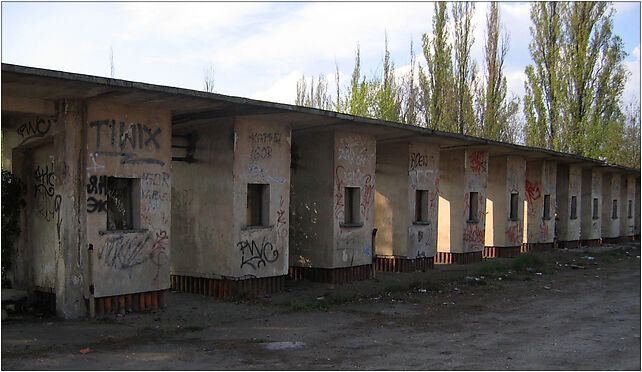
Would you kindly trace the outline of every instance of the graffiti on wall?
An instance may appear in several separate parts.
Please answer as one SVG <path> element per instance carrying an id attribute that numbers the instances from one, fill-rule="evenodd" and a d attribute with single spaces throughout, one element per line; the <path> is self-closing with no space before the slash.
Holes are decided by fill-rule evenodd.
<path id="1" fill-rule="evenodd" d="M 153 243 L 150 255 L 151 260 L 153 264 L 157 269 L 156 274 L 153 280 L 157 280 L 159 276 L 161 267 L 169 263 L 168 248 L 169 238 L 165 230 L 161 230 L 155 234 L 155 239 Z"/>
<path id="2" fill-rule="evenodd" d="M 18 135 L 20 135 L 22 139 L 20 145 L 32 139 L 44 137 L 51 129 L 52 125 L 56 123 L 56 120 L 54 119 L 35 118 L 33 121 L 29 120 L 21 124 L 16 131 Z"/>
<path id="3" fill-rule="evenodd" d="M 484 246 L 485 236 L 485 229 L 479 229 L 478 224 L 467 224 L 464 230 L 463 239 L 464 245 L 469 249 L 467 250 L 478 251 L 483 250 Z"/>
<path id="4" fill-rule="evenodd" d="M 369 218 L 369 214 L 374 198 L 374 177 L 369 173 L 364 173 L 359 169 L 346 171 L 345 167 L 338 165 L 335 170 L 335 177 L 337 188 L 335 195 L 334 215 L 337 220 L 342 220 L 344 216 L 344 186 L 362 187 L 362 192 L 360 204 L 361 214 L 367 219 Z"/>
<path id="5" fill-rule="evenodd" d="M 427 157 L 426 155 L 416 152 L 418 153 L 411 153 L 410 156 L 410 170 L 414 170 L 419 167 L 426 167 L 428 166 Z"/>
<path id="6" fill-rule="evenodd" d="M 34 194 L 35 206 L 38 213 L 40 215 L 47 221 L 51 221 L 55 214 L 55 177 L 53 161 L 49 164 L 41 165 L 37 165 L 34 174 Z"/>
<path id="7" fill-rule="evenodd" d="M 277 132 L 265 132 L 259 133 L 255 132 L 251 132 L 249 136 L 251 147 L 250 158 L 255 161 L 263 159 L 267 159 L 272 157 L 272 146 L 281 146 L 281 134 Z"/>
<path id="8" fill-rule="evenodd" d="M 473 152 L 468 155 L 468 160 L 470 164 L 470 167 L 474 175 L 480 175 L 482 171 L 485 172 L 487 171 L 486 163 L 486 159 L 485 152 L 481 151 L 476 151 L 478 152 Z"/>
<path id="9" fill-rule="evenodd" d="M 427 256 L 430 249 L 431 243 L 431 228 L 425 228 L 427 229 L 417 231 L 417 238 L 418 248 L 416 253 L 416 257 L 423 257 Z"/>
<path id="10" fill-rule="evenodd" d="M 137 151 L 148 149 L 156 150 L 161 148 L 160 137 L 163 129 L 158 126 L 149 126 L 139 123 L 131 123 L 127 126 L 125 122 L 118 123 L 114 120 L 99 120 L 89 123 L 89 129 L 95 130 L 95 139 L 94 144 L 96 149 L 107 149 L 94 152 L 94 156 L 100 155 L 117 157 L 121 157 L 120 164 L 154 164 L 164 166 L 165 162 L 154 158 L 138 157 Z"/>
<path id="11" fill-rule="evenodd" d="M 363 185 L 363 195 L 361 199 L 361 213 L 364 217 L 366 221 L 369 219 L 369 214 L 374 197 L 373 191 L 374 189 L 373 178 L 371 174 L 366 174 L 363 180 L 364 184 Z"/>
<path id="12" fill-rule="evenodd" d="M 280 238 L 287 238 L 289 231 L 287 220 L 286 210 L 284 204 L 286 203 L 282 195 L 280 198 L 279 209 L 277 212 L 277 236 Z"/>
<path id="13" fill-rule="evenodd" d="M 374 159 L 375 154 L 369 151 L 366 144 L 361 136 L 348 136 L 340 138 L 337 149 L 338 151 L 338 159 L 347 161 L 360 167 L 369 164 L 372 159 Z"/>
<path id="14" fill-rule="evenodd" d="M 98 251 L 98 260 L 107 266 L 111 267 L 118 270 L 130 269 L 145 262 L 151 258 L 152 254 L 145 254 L 145 248 L 152 243 L 150 235 L 141 236 L 137 234 L 128 234 L 109 237 L 105 240 L 104 244 Z"/>
<path id="15" fill-rule="evenodd" d="M 541 192 L 539 186 L 535 183 L 533 183 L 526 179 L 525 183 L 526 199 L 529 205 L 533 205 L 535 201 L 536 200 L 540 199 L 541 195 Z M 534 210 L 534 209 L 529 208 L 529 209 Z"/>
<path id="16" fill-rule="evenodd" d="M 248 265 L 255 270 L 261 267 L 262 264 L 264 268 L 269 263 L 274 263 L 279 257 L 279 251 L 264 237 L 259 246 L 254 240 L 244 240 L 237 242 L 236 247 L 241 251 L 241 263 L 240 267 L 242 268 L 246 265 Z"/>
<path id="17" fill-rule="evenodd" d="M 107 206 L 107 200 L 99 197 L 102 196 L 107 196 L 108 192 L 107 187 L 107 176 L 102 175 L 100 176 L 94 175 L 89 177 L 89 182 L 87 185 L 87 194 L 89 195 L 87 199 L 87 213 L 102 212 L 106 212 Z"/>
<path id="18" fill-rule="evenodd" d="M 505 231 L 508 241 L 513 244 L 519 245 L 522 243 L 523 237 L 523 229 L 520 223 L 514 223 Z"/>

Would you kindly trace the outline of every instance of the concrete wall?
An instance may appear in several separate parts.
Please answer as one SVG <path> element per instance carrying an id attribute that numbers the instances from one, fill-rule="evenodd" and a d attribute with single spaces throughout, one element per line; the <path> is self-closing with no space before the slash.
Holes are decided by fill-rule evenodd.
<path id="1" fill-rule="evenodd" d="M 630 237 L 634 235 L 635 225 L 634 226 L 635 217 L 635 203 L 636 199 L 635 194 L 635 176 L 633 175 L 621 174 L 622 181 L 621 186 L 621 196 L 620 198 L 621 202 L 620 225 L 620 236 L 626 237 Z M 631 204 L 631 213 L 629 218 L 629 201 Z"/>
<path id="2" fill-rule="evenodd" d="M 374 208 L 376 153 L 376 142 L 374 136 L 361 134 L 336 131 L 334 137 L 334 222 L 333 267 L 346 267 L 363 265 L 372 263 L 372 231 L 374 227 Z M 356 187 L 360 188 L 359 221 L 363 226 L 353 227 L 344 225 L 344 206 L 345 198 L 344 187 Z"/>
<path id="3" fill-rule="evenodd" d="M 377 144 L 377 168 L 376 172 L 377 184 L 375 196 L 375 226 L 378 230 L 376 240 L 376 256 L 394 256 L 403 258 L 430 257 L 436 255 L 438 197 L 439 189 L 439 150 L 437 145 L 415 142 L 404 142 L 388 144 Z M 425 190 L 429 196 L 428 205 L 428 218 L 431 224 L 423 224 L 415 223 L 416 190 Z"/>
<path id="4" fill-rule="evenodd" d="M 555 236 L 555 215 L 557 195 L 556 194 L 556 185 L 557 167 L 556 163 L 545 161 L 531 161 L 526 163 L 525 200 L 524 226 L 526 230 L 524 235 L 526 243 L 553 243 Z M 550 195 L 550 218 L 544 220 L 544 203 L 545 195 Z"/>
<path id="5" fill-rule="evenodd" d="M 635 194 L 634 209 L 635 207 L 634 223 L 635 227 L 634 228 L 635 235 L 640 235 L 641 229 L 641 218 L 642 212 L 641 214 L 642 204 L 640 199 L 641 197 L 641 191 L 640 178 L 638 175 L 636 178 Z"/>
<path id="6" fill-rule="evenodd" d="M 460 253 L 477 252 L 484 250 L 486 214 L 486 197 L 488 185 L 488 153 L 481 151 L 457 150 L 441 151 L 439 164 L 440 174 L 439 200 L 438 213 L 438 252 Z M 469 198 L 470 192 L 478 192 L 478 216 L 476 220 L 468 221 L 470 203 Z"/>
<path id="7" fill-rule="evenodd" d="M 580 233 L 582 210 L 582 170 L 579 166 L 559 164 L 557 171 L 556 184 L 557 214 L 556 227 L 557 240 L 562 241 L 578 241 L 580 238 Z M 576 196 L 576 218 L 572 218 L 571 213 L 572 196 Z"/>
<path id="8" fill-rule="evenodd" d="M 320 133 L 292 133 L 292 161 L 290 203 L 290 234 L 289 243 L 290 249 L 289 260 L 291 266 L 327 268 L 333 267 L 334 237 L 334 231 L 333 222 L 335 218 L 334 201 L 334 166 L 331 161 L 319 161 L 319 159 L 332 159 L 334 154 L 334 132 L 329 131 Z"/>
<path id="9" fill-rule="evenodd" d="M 95 297 L 100 297 L 165 289 L 169 288 L 170 235 L 171 217 L 170 213 L 171 193 L 170 161 L 171 141 L 171 116 L 169 111 L 143 108 L 139 106 L 126 106 L 97 101 L 88 103 L 85 129 L 87 148 L 84 161 L 87 172 L 83 176 L 85 184 L 83 191 L 87 243 L 93 246 L 91 275 Z M 132 214 L 136 222 L 134 230 L 108 230 L 105 204 L 112 192 L 106 188 L 107 177 L 132 178 Z M 115 204 L 121 209 L 120 201 Z"/>
<path id="10" fill-rule="evenodd" d="M 620 223 L 621 219 L 626 217 L 626 208 L 623 209 L 623 205 L 621 197 L 621 174 L 608 172 L 603 174 L 602 196 L 603 206 L 601 213 L 602 227 L 602 237 L 607 238 L 616 238 L 620 236 Z M 613 218 L 613 203 L 615 199 L 617 206 L 617 213 L 616 218 Z"/>
<path id="11" fill-rule="evenodd" d="M 602 201 L 602 172 L 596 169 L 584 169 L 582 172 L 582 191 L 581 230 L 581 240 L 592 240 L 602 238 L 602 220 L 601 222 L 603 204 Z M 598 213 L 594 219 L 593 215 L 593 199 L 597 199 Z"/>
<path id="12" fill-rule="evenodd" d="M 198 138 L 194 153 L 195 161 L 191 163 L 176 161 L 172 163 L 172 169 L 171 244 L 172 248 L 171 263 L 171 274 L 211 278 L 218 278 L 223 275 L 232 276 L 234 266 L 238 266 L 235 252 L 229 247 L 234 247 L 232 216 L 232 199 L 234 183 L 232 169 L 234 157 L 234 124 L 232 118 L 213 122 L 207 125 L 176 133 L 181 136 L 190 133 Z"/>
<path id="13" fill-rule="evenodd" d="M 238 117 L 235 122 L 234 147 L 233 232 L 235 247 L 232 261 L 233 277 L 265 277 L 286 275 L 288 271 L 289 240 L 290 166 L 291 136 L 290 130 L 286 123 L 255 117 Z M 264 227 L 247 227 L 247 190 L 250 183 L 257 184 L 267 184 L 269 188 L 269 202 L 268 225 Z"/>
<path id="14" fill-rule="evenodd" d="M 486 205 L 486 221 L 485 246 L 501 247 L 520 246 L 523 241 L 524 188 L 526 165 L 524 158 L 513 156 L 501 156 L 489 158 L 489 171 L 488 190 Z M 517 218 L 512 220 L 509 218 L 511 197 L 512 192 L 518 194 L 518 205 Z"/>

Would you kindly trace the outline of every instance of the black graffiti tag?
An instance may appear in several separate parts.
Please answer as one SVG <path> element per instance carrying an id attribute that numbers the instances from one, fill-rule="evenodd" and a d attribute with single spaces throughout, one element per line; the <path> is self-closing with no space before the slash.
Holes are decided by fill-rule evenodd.
<path id="1" fill-rule="evenodd" d="M 30 121 L 23 123 L 17 130 L 17 132 L 23 139 L 20 145 L 31 139 L 35 138 L 44 137 L 49 131 L 53 122 L 54 124 L 56 121 L 55 119 L 51 119 L 35 118 L 35 124 Z"/>
<path id="2" fill-rule="evenodd" d="M 414 170 L 418 167 L 423 167 L 428 166 L 428 164 L 426 160 L 426 156 L 420 153 L 411 153 L 410 164 L 410 170 Z"/>
<path id="3" fill-rule="evenodd" d="M 118 270 L 129 269 L 141 264 L 152 258 L 150 254 L 143 254 L 145 248 L 150 242 L 150 237 L 149 235 L 142 239 L 138 236 L 119 236 L 106 239 L 104 246 L 98 251 L 98 259 L 106 265 Z"/>
<path id="4" fill-rule="evenodd" d="M 261 267 L 261 265 L 266 266 L 266 264 L 275 262 L 279 256 L 278 250 L 273 247 L 272 243 L 268 242 L 263 238 L 260 249 L 254 240 L 248 241 L 250 240 L 239 241 L 236 245 L 241 251 L 242 256 L 241 269 L 245 265 L 249 265 L 255 270 Z"/>
<path id="5" fill-rule="evenodd" d="M 133 123 L 128 126 L 123 122 L 116 123 L 115 120 L 100 120 L 89 123 L 90 128 L 96 128 L 96 141 L 95 143 L 97 148 L 101 148 L 101 134 L 103 126 L 111 130 L 110 144 L 112 148 L 122 150 L 129 148 L 135 150 L 136 148 L 141 149 L 151 144 L 156 149 L 160 149 L 160 144 L 157 139 L 157 136 L 162 133 L 161 127 L 151 128 L 146 125 L 138 123 Z"/>

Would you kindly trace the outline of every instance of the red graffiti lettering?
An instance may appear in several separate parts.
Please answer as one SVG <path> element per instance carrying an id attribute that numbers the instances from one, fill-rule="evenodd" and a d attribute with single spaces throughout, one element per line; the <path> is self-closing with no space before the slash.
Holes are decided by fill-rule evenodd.
<path id="1" fill-rule="evenodd" d="M 371 206 L 371 202 L 373 195 L 374 186 L 375 185 L 371 184 L 372 178 L 372 174 L 366 174 L 364 177 L 364 194 L 361 201 L 362 213 L 366 220 L 368 220 L 369 213 Z"/>
<path id="2" fill-rule="evenodd" d="M 343 189 L 343 174 L 346 169 L 342 166 L 338 166 L 335 171 L 335 175 L 337 186 L 335 197 L 336 199 L 334 211 L 335 217 L 336 219 L 341 220 L 344 215 Z M 342 170 L 340 173 L 340 169 Z"/>
<path id="3" fill-rule="evenodd" d="M 523 231 L 522 227 L 519 223 L 515 223 L 510 227 L 505 232 L 507 235 L 509 242 L 515 244 L 521 244 L 523 239 Z"/>
<path id="4" fill-rule="evenodd" d="M 526 198 L 529 205 L 530 207 L 534 201 L 540 199 L 541 195 L 540 189 L 538 185 L 530 182 L 529 180 L 526 180 L 525 184 Z"/>
<path id="5" fill-rule="evenodd" d="M 480 175 L 481 171 L 486 171 L 485 157 L 485 153 L 481 151 L 477 151 L 479 152 L 474 152 L 470 154 L 468 158 L 470 162 L 470 165 L 471 169 L 475 175 Z"/>
<path id="6" fill-rule="evenodd" d="M 485 229 L 479 229 L 476 224 L 473 225 L 469 225 L 465 228 L 463 236 L 463 241 L 469 243 L 480 243 L 483 245 L 485 238 Z"/>

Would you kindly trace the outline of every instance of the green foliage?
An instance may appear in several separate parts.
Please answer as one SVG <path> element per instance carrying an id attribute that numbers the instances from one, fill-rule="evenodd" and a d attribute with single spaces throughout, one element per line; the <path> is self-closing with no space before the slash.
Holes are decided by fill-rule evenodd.
<path id="1" fill-rule="evenodd" d="M 472 2 L 455 2 L 452 6 L 452 14 L 454 22 L 454 61 L 453 65 L 454 71 L 454 91 L 455 119 L 459 134 L 476 134 L 473 102 L 474 85 L 476 84 L 476 67 L 470 55 L 474 41 L 472 20 L 474 13 L 475 4 Z"/>
<path id="2" fill-rule="evenodd" d="M 4 283 L 7 279 L 8 270 L 12 267 L 15 238 L 19 236 L 21 232 L 19 220 L 21 210 L 26 204 L 22 196 L 26 193 L 26 188 L 22 181 L 9 171 L 2 170 L 2 235 L 1 239 L 2 243 L 1 247 L 2 263 L 2 279 Z"/>
<path id="3" fill-rule="evenodd" d="M 312 77 L 309 86 L 306 77 L 303 75 L 297 83 L 297 96 L 295 102 L 296 105 L 304 106 L 327 110 L 331 109 L 332 105 L 331 98 L 328 93 L 328 84 L 324 75 L 320 74 L 316 83 L 314 77 Z"/>
<path id="4" fill-rule="evenodd" d="M 476 271 L 476 275 L 481 276 L 489 276 L 493 274 L 496 274 L 504 272 L 508 270 L 509 266 L 505 264 L 498 262 L 494 261 L 490 261 L 482 264 Z"/>
<path id="5" fill-rule="evenodd" d="M 517 271 L 528 271 L 528 269 L 535 270 L 540 270 L 544 268 L 545 263 L 543 259 L 538 256 L 531 253 L 524 253 L 515 258 L 511 264 L 511 268 Z"/>

